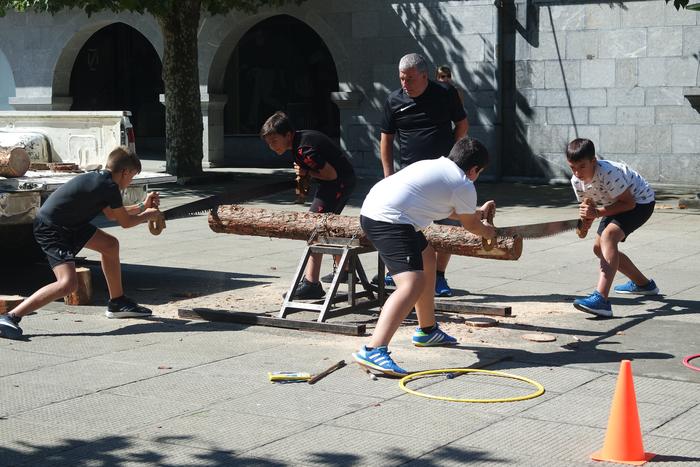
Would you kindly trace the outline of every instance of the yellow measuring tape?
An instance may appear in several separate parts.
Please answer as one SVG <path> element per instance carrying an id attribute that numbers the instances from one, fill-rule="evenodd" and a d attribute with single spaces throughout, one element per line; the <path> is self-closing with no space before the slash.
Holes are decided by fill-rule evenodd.
<path id="1" fill-rule="evenodd" d="M 418 396 L 433 399 L 454 402 L 479 403 L 496 403 L 521 401 L 535 398 L 541 395 L 545 392 L 545 388 L 539 383 L 533 380 L 517 375 L 496 371 L 477 369 L 462 368 L 460 369 L 443 369 L 424 371 L 413 373 L 402 378 L 399 383 L 400 388 L 406 392 Z M 431 395 L 410 389 L 406 387 L 406 383 L 412 380 L 426 375 L 443 374 L 448 373 L 481 373 L 499 377 L 513 379 L 525 382 L 535 387 L 536 391 L 530 394 L 510 398 L 488 399 L 462 399 Z"/>

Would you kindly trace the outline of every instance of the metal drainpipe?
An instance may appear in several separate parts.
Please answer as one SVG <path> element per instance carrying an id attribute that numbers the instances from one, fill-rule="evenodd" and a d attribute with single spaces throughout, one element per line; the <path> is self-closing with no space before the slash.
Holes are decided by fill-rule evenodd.
<path id="1" fill-rule="evenodd" d="M 497 182 L 501 180 L 503 173 L 503 169 L 502 158 L 504 157 L 503 150 L 505 146 L 503 140 L 504 136 L 503 127 L 503 104 L 504 100 L 503 95 L 503 33 L 504 9 L 503 0 L 495 0 L 494 5 L 496 9 L 496 21 L 495 30 L 496 41 L 494 49 L 495 57 L 496 99 L 494 129 L 496 136 L 496 152 L 494 176 Z"/>

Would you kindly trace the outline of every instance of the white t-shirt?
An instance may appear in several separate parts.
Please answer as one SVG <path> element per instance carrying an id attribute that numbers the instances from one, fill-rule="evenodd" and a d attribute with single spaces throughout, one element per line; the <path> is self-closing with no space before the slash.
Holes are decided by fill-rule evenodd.
<path id="1" fill-rule="evenodd" d="M 362 206 L 361 215 L 379 221 L 395 224 L 409 224 L 414 226 L 417 231 L 426 228 L 432 221 L 449 217 L 453 211 L 459 214 L 473 214 L 476 210 L 477 195 L 473 184 L 456 164 L 445 157 L 416 162 L 375 184 L 366 197 Z"/>
<path id="2" fill-rule="evenodd" d="M 584 198 L 590 198 L 598 204 L 606 206 L 613 204 L 616 198 L 629 188 L 637 204 L 648 204 L 655 200 L 655 193 L 644 178 L 625 164 L 606 160 L 598 160 L 594 175 L 591 183 L 587 184 L 575 176 L 570 179 L 578 201 Z"/>

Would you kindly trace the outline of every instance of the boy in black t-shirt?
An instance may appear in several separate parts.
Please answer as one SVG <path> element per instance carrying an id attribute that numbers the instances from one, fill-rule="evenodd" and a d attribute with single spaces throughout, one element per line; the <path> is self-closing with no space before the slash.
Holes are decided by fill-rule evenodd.
<path id="1" fill-rule="evenodd" d="M 302 177 L 308 175 L 319 182 L 309 212 L 328 213 L 340 214 L 353 191 L 356 181 L 354 170 L 345 154 L 332 140 L 322 133 L 312 130 L 295 131 L 288 116 L 284 112 L 278 111 L 266 120 L 260 132 L 261 137 L 272 150 L 280 156 L 290 149 L 293 155 L 295 172 Z M 319 280 L 322 254 L 312 254 L 308 263 L 303 283 L 297 290 L 295 298 L 304 299 L 313 299 L 322 298 L 325 294 Z M 340 280 L 344 282 L 348 278 L 341 273 Z"/>
<path id="2" fill-rule="evenodd" d="M 81 174 L 63 185 L 50 196 L 40 209 L 34 222 L 35 239 L 47 256 L 50 265 L 56 277 L 56 282 L 44 286 L 25 300 L 8 314 L 0 315 L 0 337 L 18 339 L 23 335 L 19 323 L 22 317 L 61 297 L 68 295 L 78 288 L 75 257 L 83 247 L 100 252 L 102 266 L 110 296 L 106 313 L 107 318 L 143 317 L 151 315 L 151 310 L 140 306 L 124 295 L 121 278 L 121 267 L 119 257 L 119 244 L 116 238 L 95 227 L 89 222 L 101 212 L 110 220 L 116 220 L 124 229 L 158 218 L 159 197 L 157 192 L 149 193 L 144 201 L 132 206 L 124 206 L 120 192 L 129 186 L 134 176 L 141 171 L 141 164 L 136 154 L 125 147 L 118 147 L 109 154 L 105 170 Z"/>

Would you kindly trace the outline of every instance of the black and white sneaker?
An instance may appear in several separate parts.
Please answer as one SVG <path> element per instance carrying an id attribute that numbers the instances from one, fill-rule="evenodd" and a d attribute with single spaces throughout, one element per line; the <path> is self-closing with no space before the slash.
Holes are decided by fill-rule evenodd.
<path id="1" fill-rule="evenodd" d="M 17 318 L 12 315 L 8 314 L 0 315 L 0 338 L 5 338 L 14 340 L 18 340 L 22 337 L 23 333 L 22 329 L 20 328 L 18 324 L 21 320 L 21 318 Z"/>
<path id="2" fill-rule="evenodd" d="M 120 318 L 131 318 L 148 317 L 152 315 L 152 311 L 145 307 L 141 306 L 126 296 L 122 296 L 115 299 L 110 299 L 105 314 L 109 319 Z"/>

